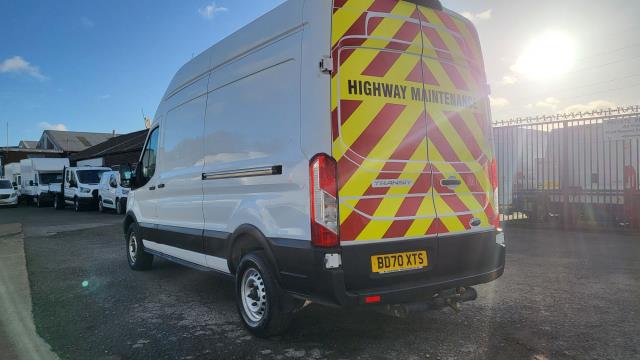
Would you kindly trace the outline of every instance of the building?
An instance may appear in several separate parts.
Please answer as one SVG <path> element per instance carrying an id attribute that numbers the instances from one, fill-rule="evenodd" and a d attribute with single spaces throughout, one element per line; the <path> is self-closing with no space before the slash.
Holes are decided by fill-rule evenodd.
<path id="1" fill-rule="evenodd" d="M 38 141 L 31 141 L 23 140 L 19 142 L 18 148 L 23 149 L 36 149 L 38 144 Z"/>
<path id="2" fill-rule="evenodd" d="M 45 130 L 37 144 L 36 149 L 61 151 L 64 155 L 66 157 L 76 153 L 81 152 L 89 148 L 102 143 L 117 136 L 115 133 L 100 133 L 80 132 L 49 130 Z"/>
<path id="3" fill-rule="evenodd" d="M 97 166 L 105 166 L 113 168 L 117 168 L 128 165 L 134 166 L 138 161 L 147 136 L 148 130 L 143 130 L 111 138 L 104 142 L 74 154 L 70 156 L 71 163 L 80 166 L 86 165 Z"/>

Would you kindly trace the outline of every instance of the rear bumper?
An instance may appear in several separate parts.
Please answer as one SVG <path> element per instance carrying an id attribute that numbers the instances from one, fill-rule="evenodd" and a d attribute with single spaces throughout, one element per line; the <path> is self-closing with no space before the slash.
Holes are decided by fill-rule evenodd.
<path id="1" fill-rule="evenodd" d="M 365 304 L 365 298 L 371 296 L 380 296 L 380 301 L 375 304 L 398 304 L 425 301 L 440 291 L 454 288 L 471 286 L 490 282 L 498 278 L 503 274 L 505 261 L 505 248 L 496 243 L 496 232 L 437 238 L 409 240 L 389 243 L 354 245 L 335 250 L 316 249 L 309 246 L 293 248 L 284 244 L 273 243 L 273 252 L 278 262 L 279 274 L 283 288 L 295 296 L 311 300 L 323 304 L 349 307 Z M 428 250 L 429 266 L 421 270 L 396 273 L 383 275 L 371 273 L 370 256 L 417 250 Z M 324 264 L 325 254 L 340 253 L 342 258 L 342 268 L 326 270 Z"/>

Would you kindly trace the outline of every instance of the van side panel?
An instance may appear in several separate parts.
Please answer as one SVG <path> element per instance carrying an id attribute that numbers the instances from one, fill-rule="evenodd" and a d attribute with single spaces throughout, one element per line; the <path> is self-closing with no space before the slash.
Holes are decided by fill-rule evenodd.
<path id="1" fill-rule="evenodd" d="M 206 252 L 212 256 L 225 257 L 227 236 L 243 224 L 251 224 L 269 238 L 310 239 L 307 198 L 308 174 L 308 163 L 301 150 L 300 137 L 300 62 L 302 27 L 292 31 L 274 41 L 227 65 L 212 73 L 210 78 L 205 125 L 204 195 L 205 241 Z M 298 23 L 302 19 L 298 13 Z"/>
<path id="2" fill-rule="evenodd" d="M 203 149 L 204 143 L 203 131 L 208 77 L 204 77 L 183 89 L 167 101 L 168 110 L 163 118 L 160 128 L 159 162 L 157 166 L 157 183 L 155 191 L 158 197 L 157 217 L 159 223 L 168 226 L 203 230 L 202 193 L 201 177 L 204 159 Z M 193 244 L 194 250 L 203 250 L 201 244 Z"/>

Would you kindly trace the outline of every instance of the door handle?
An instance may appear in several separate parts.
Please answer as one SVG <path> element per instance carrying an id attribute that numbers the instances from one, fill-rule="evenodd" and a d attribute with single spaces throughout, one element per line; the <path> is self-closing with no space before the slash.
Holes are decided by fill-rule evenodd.
<path id="1" fill-rule="evenodd" d="M 148 188 L 150 189 L 148 190 L 152 191 L 156 190 L 156 187 L 154 186 L 152 186 Z"/>
<path id="2" fill-rule="evenodd" d="M 453 188 L 460 186 L 462 184 L 461 180 L 458 179 L 452 176 L 447 179 L 442 179 L 441 181 L 441 185 L 446 187 Z"/>
<path id="3" fill-rule="evenodd" d="M 162 189 L 165 188 L 165 184 L 158 184 L 157 187 L 158 189 Z"/>

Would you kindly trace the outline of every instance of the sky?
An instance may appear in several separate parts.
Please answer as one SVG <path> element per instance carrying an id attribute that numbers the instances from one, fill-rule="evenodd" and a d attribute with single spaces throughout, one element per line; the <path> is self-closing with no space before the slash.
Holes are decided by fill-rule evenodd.
<path id="1" fill-rule="evenodd" d="M 5 145 L 7 121 L 9 125 L 9 145 L 16 145 L 21 140 L 38 140 L 43 129 L 126 133 L 144 128 L 143 113 L 151 118 L 171 78 L 180 66 L 221 39 L 284 1 L 278 0 L 219 0 L 214 2 L 194 0 L 70 0 L 62 1 L 0 0 L 0 144 Z M 494 121 L 516 117 L 640 104 L 640 23 L 637 19 L 640 2 L 633 0 L 586 1 L 564 0 L 515 1 L 511 0 L 441 0 L 445 6 L 466 16 L 475 23 L 480 34 L 490 86 Z"/>

